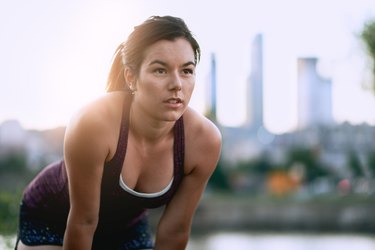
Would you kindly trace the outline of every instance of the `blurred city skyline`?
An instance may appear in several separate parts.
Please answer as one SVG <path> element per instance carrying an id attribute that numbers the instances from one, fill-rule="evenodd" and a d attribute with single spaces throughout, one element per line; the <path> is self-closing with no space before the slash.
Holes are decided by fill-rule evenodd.
<path id="1" fill-rule="evenodd" d="M 217 61 L 217 108 L 219 121 L 228 126 L 240 126 L 245 120 L 245 90 L 251 67 L 251 44 L 254 37 L 261 32 L 264 38 L 264 124 L 271 132 L 280 133 L 295 129 L 297 121 L 297 95 L 296 91 L 297 59 L 303 57 L 315 57 L 319 59 L 318 68 L 322 76 L 332 80 L 333 96 L 333 116 L 337 122 L 367 123 L 375 125 L 375 96 L 368 90 L 362 89 L 363 85 L 369 84 L 369 68 L 367 56 L 359 38 L 359 34 L 365 22 L 375 17 L 375 2 L 369 0 L 329 1 L 298 1 L 294 0 L 274 1 L 237 1 L 233 2 L 193 1 L 183 5 L 177 1 L 160 0 L 154 1 L 139 0 L 113 1 L 56 1 L 38 0 L 31 2 L 20 0 L 9 2 L 0 0 L 0 29 L 3 35 L 0 48 L 0 123 L 9 119 L 18 119 L 25 128 L 44 129 L 66 125 L 71 115 L 83 105 L 104 92 L 105 82 L 114 49 L 127 37 L 133 27 L 152 15 L 172 15 L 182 17 L 195 35 L 202 48 L 202 59 L 198 67 L 196 90 L 191 105 L 201 113 L 206 112 L 211 53 L 215 54 Z"/>

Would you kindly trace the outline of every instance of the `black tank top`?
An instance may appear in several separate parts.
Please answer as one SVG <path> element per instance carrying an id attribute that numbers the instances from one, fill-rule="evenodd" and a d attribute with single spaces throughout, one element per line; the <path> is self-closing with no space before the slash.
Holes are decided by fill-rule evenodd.
<path id="1" fill-rule="evenodd" d="M 103 216 L 103 218 L 109 218 L 113 214 L 114 209 L 118 210 L 118 215 L 129 209 L 136 213 L 147 208 L 155 208 L 166 204 L 170 201 L 177 190 L 179 185 L 182 180 L 184 171 L 184 130 L 183 119 L 182 117 L 176 121 L 174 128 L 174 143 L 173 147 L 174 167 L 172 184 L 167 192 L 160 196 L 148 198 L 136 196 L 124 190 L 119 184 L 121 172 L 127 149 L 128 133 L 129 109 L 130 105 L 129 101 L 125 101 L 123 116 L 120 134 L 116 151 L 114 156 L 110 161 L 105 164 L 101 189 L 101 214 L 109 216 Z"/>
<path id="2" fill-rule="evenodd" d="M 105 163 L 102 179 L 99 218 L 99 223 L 95 234 L 96 238 L 103 238 L 99 235 L 106 235 L 117 228 L 125 229 L 137 222 L 144 214 L 147 208 L 154 208 L 159 207 L 168 203 L 176 192 L 182 180 L 184 172 L 184 126 L 182 117 L 176 121 L 174 128 L 174 144 L 173 148 L 174 166 L 173 181 L 171 186 L 168 191 L 161 195 L 153 198 L 148 198 L 136 196 L 126 191 L 121 187 L 119 182 L 122 168 L 126 153 L 128 137 L 128 121 L 130 105 L 130 100 L 124 102 L 120 133 L 117 148 L 113 158 L 109 161 Z M 66 223 L 70 205 L 69 204 L 68 181 L 64 161 L 60 161 L 52 164 L 43 169 L 25 189 L 23 200 L 24 205 L 34 217 L 38 217 L 43 220 L 52 221 L 55 223 L 59 223 L 64 230 Z"/>

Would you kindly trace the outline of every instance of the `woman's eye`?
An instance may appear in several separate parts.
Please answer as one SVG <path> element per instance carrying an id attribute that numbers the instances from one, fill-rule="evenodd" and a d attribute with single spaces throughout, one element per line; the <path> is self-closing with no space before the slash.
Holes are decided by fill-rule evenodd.
<path id="1" fill-rule="evenodd" d="M 158 68 L 157 70 L 156 68 L 154 72 L 158 74 L 165 74 L 166 72 L 166 70 L 161 68 Z"/>
<path id="2" fill-rule="evenodd" d="M 184 69 L 183 72 L 185 74 L 193 74 L 194 72 L 194 70 L 190 69 Z"/>

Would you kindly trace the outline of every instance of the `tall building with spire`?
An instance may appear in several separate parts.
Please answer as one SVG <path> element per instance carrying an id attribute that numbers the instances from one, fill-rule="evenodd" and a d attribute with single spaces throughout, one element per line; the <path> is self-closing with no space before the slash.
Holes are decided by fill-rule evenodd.
<path id="1" fill-rule="evenodd" d="M 260 128 L 264 128 L 263 115 L 263 38 L 262 34 L 257 34 L 254 39 L 252 43 L 251 50 L 251 70 L 249 78 L 248 78 L 246 102 L 247 103 L 246 114 L 246 121 L 245 126 L 256 132 Z"/>
<path id="2" fill-rule="evenodd" d="M 263 97 L 263 34 L 257 34 L 254 38 L 251 44 L 251 64 L 250 73 L 247 82 L 245 96 L 246 94 L 246 117 L 245 124 L 240 127 L 222 127 L 223 141 L 223 158 L 230 160 L 235 160 L 246 159 L 257 155 L 274 140 L 274 135 L 269 132 L 264 126 Z"/>
<path id="3" fill-rule="evenodd" d="M 216 121 L 217 117 L 217 73 L 216 58 L 214 53 L 212 53 L 211 56 L 210 63 L 209 82 L 209 89 L 208 94 L 209 92 L 208 102 L 209 100 L 207 114 L 212 120 Z"/>

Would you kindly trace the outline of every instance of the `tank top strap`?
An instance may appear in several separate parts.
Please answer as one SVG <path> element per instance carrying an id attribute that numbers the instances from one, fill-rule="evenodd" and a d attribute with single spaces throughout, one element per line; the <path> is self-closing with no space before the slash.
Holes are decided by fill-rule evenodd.
<path id="1" fill-rule="evenodd" d="M 175 188 L 174 185 L 171 187 L 176 189 L 179 184 L 181 181 L 184 174 L 184 162 L 185 142 L 184 127 L 183 116 L 182 116 L 176 121 L 174 129 L 174 183 L 172 183 L 177 185 Z"/>
<path id="2" fill-rule="evenodd" d="M 122 115 L 119 135 L 117 145 L 116 151 L 112 159 L 105 163 L 105 166 L 104 173 L 108 172 L 109 175 L 113 177 L 118 177 L 121 171 L 122 167 L 125 157 L 127 146 L 128 141 L 129 113 L 131 101 L 131 97 L 127 96 L 126 95 L 123 105 Z"/>
<path id="3" fill-rule="evenodd" d="M 118 159 L 121 164 L 120 169 L 121 169 L 125 156 L 127 147 L 128 139 L 129 122 L 129 118 L 130 108 L 132 100 L 132 97 L 126 96 L 123 105 L 121 124 L 118 142 L 116 150 L 116 154 L 118 154 Z"/>

